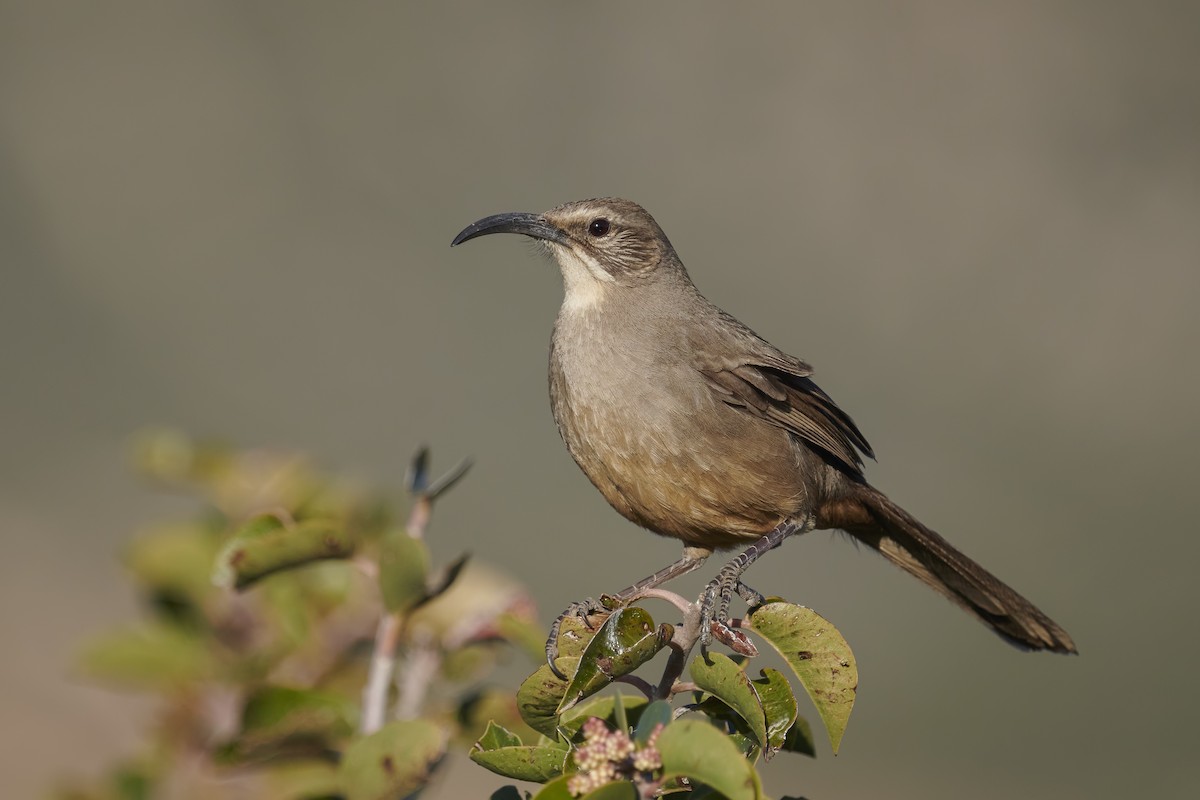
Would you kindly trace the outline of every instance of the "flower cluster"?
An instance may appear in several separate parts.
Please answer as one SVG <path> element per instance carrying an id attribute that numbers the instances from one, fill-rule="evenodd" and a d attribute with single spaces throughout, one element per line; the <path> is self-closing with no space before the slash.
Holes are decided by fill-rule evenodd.
<path id="1" fill-rule="evenodd" d="M 568 789 L 574 797 L 578 797 L 603 785 L 618 780 L 650 780 L 649 774 L 662 767 L 661 755 L 655 745 L 663 727 L 661 723 L 654 728 L 644 745 L 639 748 L 623 730 L 610 731 L 601 719 L 592 716 L 583 725 L 584 742 L 574 750 L 573 759 L 579 771 L 568 780 Z"/>

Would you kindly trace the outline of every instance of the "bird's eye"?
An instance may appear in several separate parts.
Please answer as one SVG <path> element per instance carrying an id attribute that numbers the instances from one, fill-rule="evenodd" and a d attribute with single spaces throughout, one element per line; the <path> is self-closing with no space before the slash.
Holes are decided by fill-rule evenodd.
<path id="1" fill-rule="evenodd" d="M 591 221 L 588 227 L 588 231 L 591 236 L 597 238 L 605 236 L 610 230 L 610 222 L 604 218 L 598 218 Z"/>

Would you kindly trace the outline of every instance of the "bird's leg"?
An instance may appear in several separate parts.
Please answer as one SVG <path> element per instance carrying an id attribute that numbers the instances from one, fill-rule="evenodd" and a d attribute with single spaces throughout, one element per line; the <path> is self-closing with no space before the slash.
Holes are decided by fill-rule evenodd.
<path id="1" fill-rule="evenodd" d="M 685 547 L 681 558 L 666 567 L 611 596 L 616 603 L 615 608 L 633 599 L 645 590 L 657 587 L 663 583 L 691 572 L 700 567 L 711 554 L 711 549 L 696 547 Z"/>
<path id="2" fill-rule="evenodd" d="M 788 537 L 811 529 L 814 521 L 810 518 L 802 520 L 786 520 L 747 548 L 723 567 L 714 580 L 707 585 L 701 599 L 700 644 L 707 648 L 715 637 L 741 653 L 745 647 L 753 651 L 753 646 L 744 636 L 733 631 L 729 624 L 728 611 L 735 590 L 751 605 L 761 604 L 764 598 L 741 581 L 741 574 L 762 555 L 778 546 Z"/>
<path id="3" fill-rule="evenodd" d="M 637 597 L 641 592 L 693 571 L 701 566 L 711 553 L 710 549 L 695 547 L 685 547 L 682 557 L 675 562 L 613 595 L 605 595 L 600 603 L 590 598 L 580 602 L 573 603 L 556 618 L 551 627 L 545 647 L 547 662 L 552 672 L 563 681 L 566 677 L 554 664 L 558 654 L 558 636 L 563 620 L 571 616 L 578 616 L 586 625 L 591 614 L 603 610 L 612 610 Z"/>

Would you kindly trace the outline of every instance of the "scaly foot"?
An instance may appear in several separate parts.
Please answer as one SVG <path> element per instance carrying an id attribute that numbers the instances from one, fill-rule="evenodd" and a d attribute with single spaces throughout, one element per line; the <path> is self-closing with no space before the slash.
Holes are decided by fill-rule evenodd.
<path id="1" fill-rule="evenodd" d="M 608 613 L 618 607 L 619 603 L 614 597 L 604 595 L 599 602 L 591 598 L 570 604 L 553 622 L 545 646 L 545 653 L 548 665 L 553 674 L 561 680 L 567 680 L 567 676 L 559 670 L 555 663 L 558 656 L 558 638 L 563 621 L 570 617 L 577 617 L 590 630 L 594 629 L 590 621 L 590 615 L 602 612 Z"/>

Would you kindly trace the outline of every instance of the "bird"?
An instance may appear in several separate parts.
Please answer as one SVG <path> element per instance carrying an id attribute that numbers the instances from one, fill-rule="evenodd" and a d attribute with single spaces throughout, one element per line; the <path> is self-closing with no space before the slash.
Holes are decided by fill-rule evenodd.
<path id="1" fill-rule="evenodd" d="M 814 382 L 812 366 L 776 347 L 701 295 L 663 229 L 642 206 L 617 197 L 568 202 L 543 213 L 513 212 L 490 215 L 467 226 L 452 240 L 452 247 L 487 234 L 521 234 L 540 244 L 559 266 L 565 291 L 554 326 L 549 357 L 549 388 L 553 416 L 571 457 L 614 509 L 637 526 L 684 543 L 682 558 L 609 598 L 619 603 L 699 567 L 715 551 L 745 547 L 704 590 L 700 636 L 704 646 L 716 638 L 738 651 L 744 636 L 731 628 L 728 611 L 734 591 L 754 606 L 763 598 L 741 580 L 746 567 L 786 539 L 813 529 L 842 530 L 965 610 L 1019 649 L 1077 653 L 1072 637 L 1044 613 L 865 480 L 863 457 L 875 458 L 873 450 L 853 420 Z M 599 606 L 591 599 L 573 605 L 554 623 L 546 657 L 555 674 L 555 634 L 565 614 L 585 615 Z"/>

